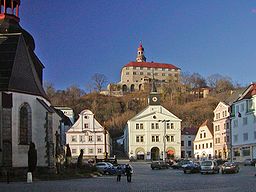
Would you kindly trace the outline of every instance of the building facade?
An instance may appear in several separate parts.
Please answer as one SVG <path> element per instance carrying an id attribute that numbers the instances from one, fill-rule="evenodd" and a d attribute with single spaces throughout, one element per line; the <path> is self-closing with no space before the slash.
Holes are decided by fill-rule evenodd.
<path id="1" fill-rule="evenodd" d="M 150 94 L 148 99 L 149 105 L 143 110 L 134 117 L 129 120 L 125 129 L 124 134 L 124 147 L 125 151 L 130 159 L 147 160 L 154 160 L 172 158 L 180 158 L 181 150 L 181 120 L 162 106 L 160 104 L 160 98 L 155 88 Z"/>
<path id="2" fill-rule="evenodd" d="M 232 144 L 232 152 L 233 150 L 232 157 L 235 162 L 236 161 L 241 162 L 246 159 L 255 159 L 256 157 L 256 101 L 256 83 L 253 83 L 247 87 L 247 88 L 241 95 L 232 105 L 231 122 Z"/>
<path id="3" fill-rule="evenodd" d="M 214 157 L 217 158 L 225 159 L 229 158 L 230 148 L 230 121 L 229 117 L 230 115 L 229 110 L 230 112 L 230 106 L 227 104 L 223 102 L 219 102 L 219 103 L 213 112 L 214 114 L 213 124 L 214 136 Z"/>
<path id="4" fill-rule="evenodd" d="M 130 62 L 123 67 L 121 71 L 121 81 L 116 85 L 109 85 L 107 90 L 113 94 L 118 90 L 123 93 L 137 91 L 146 90 L 150 91 L 153 77 L 155 80 L 155 82 L 159 88 L 163 85 L 169 82 L 179 82 L 180 78 L 180 68 L 177 67 L 171 64 L 158 63 L 154 62 L 146 62 L 146 58 L 144 54 L 144 49 L 141 43 L 140 44 L 137 51 L 137 56 L 136 61 Z"/>
<path id="5" fill-rule="evenodd" d="M 213 145 L 213 132 L 212 123 L 208 120 L 206 120 L 198 129 L 194 142 L 194 157 L 201 160 L 212 159 L 214 154 Z"/>
<path id="6" fill-rule="evenodd" d="M 197 132 L 197 128 L 191 127 L 186 127 L 182 129 L 181 136 L 181 158 L 190 158 L 194 157 L 194 147 L 193 145 L 195 137 Z"/>
<path id="7" fill-rule="evenodd" d="M 71 150 L 72 156 L 73 157 L 78 157 L 80 153 L 81 150 L 83 150 L 83 154 L 85 158 L 90 159 L 97 157 L 99 159 L 103 159 L 109 156 L 111 151 L 111 139 L 109 134 L 107 130 L 94 118 L 94 114 L 89 110 L 83 110 L 79 115 L 78 119 L 72 127 L 67 131 L 66 136 L 66 140 L 67 144 L 69 144 Z"/>

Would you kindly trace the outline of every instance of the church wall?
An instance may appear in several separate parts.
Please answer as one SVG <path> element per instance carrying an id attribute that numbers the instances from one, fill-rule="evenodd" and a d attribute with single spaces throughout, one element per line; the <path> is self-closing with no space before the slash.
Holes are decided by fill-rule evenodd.
<path id="1" fill-rule="evenodd" d="M 45 158 L 46 154 L 45 143 L 45 125 L 46 109 L 35 99 L 38 98 L 43 99 L 43 98 L 31 95 L 24 94 L 20 93 L 13 93 L 13 104 L 12 115 L 13 119 L 12 126 L 12 133 L 13 137 L 12 141 L 13 159 L 13 167 L 26 167 L 28 161 L 27 157 L 27 153 L 29 148 L 29 145 L 19 145 L 19 109 L 21 105 L 25 102 L 29 104 L 31 108 L 32 122 L 32 142 L 34 142 L 37 150 L 37 166 L 47 166 Z"/>

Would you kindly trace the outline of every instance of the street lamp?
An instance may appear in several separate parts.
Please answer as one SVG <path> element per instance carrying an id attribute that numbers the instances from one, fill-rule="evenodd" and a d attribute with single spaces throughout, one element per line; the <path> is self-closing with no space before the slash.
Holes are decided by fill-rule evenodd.
<path id="1" fill-rule="evenodd" d="M 158 122 L 163 122 L 164 123 L 163 138 L 163 160 L 165 163 L 166 159 L 166 123 L 170 121 L 171 120 L 158 120 Z"/>

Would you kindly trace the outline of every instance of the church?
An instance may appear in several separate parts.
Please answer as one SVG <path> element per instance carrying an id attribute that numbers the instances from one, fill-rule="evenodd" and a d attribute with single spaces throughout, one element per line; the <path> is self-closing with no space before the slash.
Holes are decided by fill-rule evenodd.
<path id="1" fill-rule="evenodd" d="M 35 53 L 35 42 L 32 36 L 19 25 L 19 11 L 21 0 L 1 0 L 0 3 L 0 88 L 0 172 L 5 169 L 12 170 L 26 170 L 28 163 L 28 153 L 30 141 L 34 143 L 37 151 L 37 167 L 45 168 L 48 170 L 54 168 L 55 164 L 54 156 L 55 154 L 56 141 L 55 134 L 58 133 L 61 117 L 52 106 L 43 88 L 43 70 L 44 66 Z"/>
<path id="2" fill-rule="evenodd" d="M 164 160 L 172 158 L 181 158 L 181 122 L 182 120 L 177 117 L 166 109 L 160 104 L 160 96 L 157 91 L 153 80 L 152 88 L 148 98 L 148 106 L 134 117 L 127 121 L 127 125 L 124 131 L 124 149 L 129 158 L 129 159 L 144 160 L 157 160 L 162 159 Z"/>

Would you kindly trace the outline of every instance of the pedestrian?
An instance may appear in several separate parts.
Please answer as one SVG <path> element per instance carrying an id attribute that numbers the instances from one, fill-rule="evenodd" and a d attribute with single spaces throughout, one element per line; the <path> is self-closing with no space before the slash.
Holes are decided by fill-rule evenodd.
<path id="1" fill-rule="evenodd" d="M 122 170 L 120 165 L 118 165 L 117 170 L 116 174 L 117 172 L 117 182 L 120 182 L 121 178 Z"/>
<path id="2" fill-rule="evenodd" d="M 131 182 L 132 170 L 131 166 L 128 164 L 126 164 L 125 171 L 125 172 L 127 176 L 127 182 Z"/>

